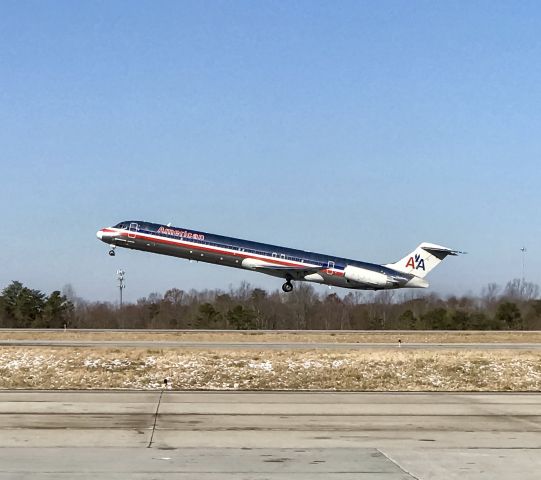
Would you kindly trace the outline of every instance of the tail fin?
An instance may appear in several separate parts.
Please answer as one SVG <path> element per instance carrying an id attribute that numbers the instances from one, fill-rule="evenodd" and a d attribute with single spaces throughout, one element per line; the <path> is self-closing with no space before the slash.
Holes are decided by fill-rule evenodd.
<path id="1" fill-rule="evenodd" d="M 419 245 L 414 251 L 396 263 L 384 265 L 398 271 L 414 275 L 418 277 L 423 278 L 445 258 L 449 255 L 456 256 L 461 252 L 437 245 L 424 242 Z"/>

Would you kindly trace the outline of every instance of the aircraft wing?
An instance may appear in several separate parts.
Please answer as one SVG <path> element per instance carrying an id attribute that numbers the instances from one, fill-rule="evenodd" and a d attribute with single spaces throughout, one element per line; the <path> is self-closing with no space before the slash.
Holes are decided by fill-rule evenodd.
<path id="1" fill-rule="evenodd" d="M 280 277 L 285 277 L 289 275 L 294 279 L 302 279 L 307 275 L 319 272 L 326 268 L 319 266 L 315 267 L 311 266 L 305 266 L 301 265 L 297 266 L 285 265 L 278 265 L 252 259 L 245 259 L 242 263 L 243 267 L 264 273 Z"/>

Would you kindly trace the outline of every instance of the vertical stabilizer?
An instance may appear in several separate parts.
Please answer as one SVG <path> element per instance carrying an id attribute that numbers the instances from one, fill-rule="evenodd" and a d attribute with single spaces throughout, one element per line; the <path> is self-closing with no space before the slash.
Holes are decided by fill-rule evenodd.
<path id="1" fill-rule="evenodd" d="M 461 252 L 438 245 L 424 242 L 418 246 L 415 250 L 396 263 L 384 265 L 387 267 L 402 272 L 414 275 L 418 277 L 423 278 L 445 258 L 450 255 L 456 256 Z"/>

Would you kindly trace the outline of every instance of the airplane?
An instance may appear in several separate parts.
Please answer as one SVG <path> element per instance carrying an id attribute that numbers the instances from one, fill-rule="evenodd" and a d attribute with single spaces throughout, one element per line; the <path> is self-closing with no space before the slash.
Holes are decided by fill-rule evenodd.
<path id="1" fill-rule="evenodd" d="M 114 257 L 116 247 L 121 247 L 254 271 L 285 279 L 282 290 L 290 293 L 293 289 L 293 281 L 305 281 L 345 288 L 365 290 L 376 290 L 406 288 L 426 288 L 430 286 L 424 277 L 446 257 L 465 253 L 430 243 L 423 242 L 412 252 L 397 262 L 382 265 L 240 239 L 160 224 L 132 220 L 121 222 L 114 226 L 101 229 L 97 233 L 98 239 L 112 246 L 108 254 Z"/>

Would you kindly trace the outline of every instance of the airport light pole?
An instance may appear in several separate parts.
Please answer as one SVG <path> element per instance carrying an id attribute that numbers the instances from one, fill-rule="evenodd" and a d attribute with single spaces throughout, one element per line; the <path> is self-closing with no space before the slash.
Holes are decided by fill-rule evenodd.
<path id="1" fill-rule="evenodd" d="M 123 290 L 126 286 L 124 281 L 125 279 L 125 273 L 126 272 L 121 269 L 117 271 L 117 275 L 120 297 L 120 309 L 122 309 L 123 303 Z"/>

